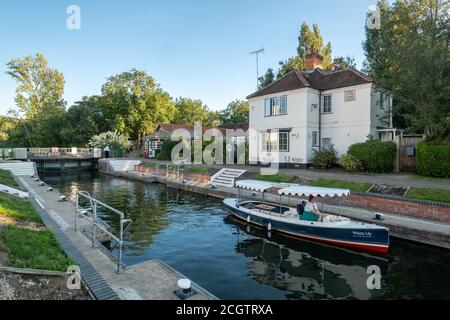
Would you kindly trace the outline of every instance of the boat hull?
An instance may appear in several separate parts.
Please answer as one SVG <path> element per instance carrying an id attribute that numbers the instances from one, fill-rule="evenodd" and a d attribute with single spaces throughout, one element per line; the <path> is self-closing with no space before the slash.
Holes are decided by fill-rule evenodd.
<path id="1" fill-rule="evenodd" d="M 282 221 L 268 215 L 261 216 L 261 214 L 255 213 L 248 209 L 238 206 L 235 199 L 226 199 L 224 202 L 231 210 L 234 217 L 247 223 L 292 237 L 298 238 L 302 238 L 329 244 L 349 247 L 382 253 L 387 253 L 389 249 L 389 229 L 382 227 L 353 222 L 351 225 L 344 227 L 332 227 L 328 226 L 324 227 L 319 223 L 309 222 L 297 223 Z"/>

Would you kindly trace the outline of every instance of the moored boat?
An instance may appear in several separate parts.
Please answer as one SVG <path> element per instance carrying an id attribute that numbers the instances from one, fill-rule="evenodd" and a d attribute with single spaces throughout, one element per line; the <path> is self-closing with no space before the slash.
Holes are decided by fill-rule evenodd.
<path id="1" fill-rule="evenodd" d="M 282 196 L 297 197 L 307 197 L 311 194 L 315 197 L 341 197 L 350 195 L 350 191 L 345 189 L 323 188 L 298 185 L 282 185 L 270 182 L 250 180 L 237 181 L 238 197 L 225 199 L 224 204 L 230 208 L 233 216 L 250 224 L 292 237 L 298 237 L 330 244 L 362 249 L 382 253 L 387 253 L 389 249 L 389 229 L 378 225 L 354 221 L 347 218 L 327 213 L 323 221 L 306 221 L 297 213 L 297 209 L 282 204 Z M 241 195 L 243 189 L 263 194 L 262 200 L 242 200 Z M 264 195 L 269 189 L 276 190 L 280 200 L 278 205 L 264 200 Z"/>

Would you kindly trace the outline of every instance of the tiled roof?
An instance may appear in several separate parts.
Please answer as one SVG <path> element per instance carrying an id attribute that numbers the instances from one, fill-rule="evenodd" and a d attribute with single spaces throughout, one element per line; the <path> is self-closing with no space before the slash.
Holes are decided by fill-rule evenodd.
<path id="1" fill-rule="evenodd" d="M 165 124 L 163 124 L 158 127 L 158 129 L 154 132 L 143 139 L 152 140 L 156 139 L 165 140 L 170 139 L 171 135 L 175 130 L 182 129 L 187 130 L 193 137 L 194 133 L 194 126 L 192 125 Z M 222 134 L 226 135 L 226 129 L 237 130 L 241 129 L 246 133 L 250 125 L 247 123 L 245 124 L 222 124 L 217 127 L 207 126 L 202 127 L 203 132 L 209 129 L 216 128 L 220 130 Z"/>
<path id="2" fill-rule="evenodd" d="M 369 83 L 374 82 L 369 77 L 355 69 L 349 68 L 344 70 L 335 72 L 329 72 L 318 69 L 316 69 L 312 72 L 297 71 L 295 70 L 290 72 L 283 77 L 264 88 L 248 96 L 247 99 L 273 94 L 281 92 L 294 90 L 308 87 L 322 91 L 339 88 Z"/>

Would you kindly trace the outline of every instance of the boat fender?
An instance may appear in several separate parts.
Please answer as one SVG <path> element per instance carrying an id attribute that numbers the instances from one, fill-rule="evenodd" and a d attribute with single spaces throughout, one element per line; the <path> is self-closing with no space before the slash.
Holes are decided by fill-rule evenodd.
<path id="1" fill-rule="evenodd" d="M 269 222 L 267 227 L 268 231 L 271 231 L 272 230 L 272 226 L 270 222 Z"/>
<path id="2" fill-rule="evenodd" d="M 268 231 L 267 235 L 269 239 L 270 237 L 271 239 L 272 234 L 271 231 Z"/>
<path id="3" fill-rule="evenodd" d="M 251 218 L 249 215 L 247 218 L 247 222 L 250 223 L 251 222 Z"/>

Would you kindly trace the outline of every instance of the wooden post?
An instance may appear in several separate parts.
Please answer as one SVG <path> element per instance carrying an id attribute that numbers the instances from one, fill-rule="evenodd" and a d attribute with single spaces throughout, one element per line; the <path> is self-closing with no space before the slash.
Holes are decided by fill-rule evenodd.
<path id="1" fill-rule="evenodd" d="M 394 171 L 397 173 L 399 173 L 401 168 L 400 167 L 400 161 L 401 143 L 401 136 L 396 136 L 395 140 L 396 146 L 396 154 L 395 158 Z"/>

